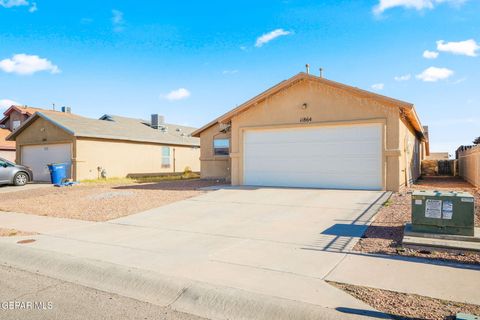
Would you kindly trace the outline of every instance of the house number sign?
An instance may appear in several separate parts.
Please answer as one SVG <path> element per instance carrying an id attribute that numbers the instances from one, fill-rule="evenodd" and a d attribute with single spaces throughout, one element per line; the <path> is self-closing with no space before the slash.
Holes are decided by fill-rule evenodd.
<path id="1" fill-rule="evenodd" d="M 301 119 L 300 117 L 300 122 L 303 123 L 308 123 L 312 121 L 312 117 L 302 117 Z"/>

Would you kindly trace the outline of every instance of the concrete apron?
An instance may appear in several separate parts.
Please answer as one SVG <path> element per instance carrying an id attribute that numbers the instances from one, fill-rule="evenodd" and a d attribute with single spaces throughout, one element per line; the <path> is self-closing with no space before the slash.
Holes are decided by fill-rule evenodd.
<path id="1" fill-rule="evenodd" d="M 213 285 L 184 278 L 168 276 L 151 271 L 127 267 L 101 261 L 74 257 L 74 256 L 35 249 L 19 250 L 18 245 L 7 243 L 0 243 L 1 261 L 3 265 L 17 268 L 34 273 L 38 273 L 58 279 L 113 293 L 158 305 L 169 307 L 175 310 L 211 319 L 276 319 L 280 320 L 305 319 L 371 319 L 370 314 L 379 319 L 390 319 L 390 317 L 376 311 L 360 302 L 348 305 L 337 310 L 303 302 L 255 293 L 230 287 Z M 346 309 L 350 313 L 340 313 L 341 309 Z"/>

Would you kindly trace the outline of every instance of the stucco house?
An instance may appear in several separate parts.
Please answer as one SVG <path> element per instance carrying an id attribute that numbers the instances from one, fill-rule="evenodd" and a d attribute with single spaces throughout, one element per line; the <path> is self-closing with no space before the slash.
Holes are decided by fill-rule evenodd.
<path id="1" fill-rule="evenodd" d="M 69 176 L 75 180 L 95 179 L 101 176 L 102 172 L 108 177 L 124 177 L 130 174 L 152 174 L 172 172 L 183 172 L 187 166 L 194 171 L 200 171 L 199 154 L 199 139 L 191 136 L 195 128 L 165 123 L 162 116 L 152 115 L 153 122 L 110 115 L 105 115 L 98 119 L 87 118 L 67 112 L 59 112 L 46 111 L 37 112 L 9 136 L 7 140 L 15 140 L 17 145 L 17 162 L 32 168 L 35 180 L 40 181 L 49 181 L 48 163 L 66 163 L 70 165 Z"/>
<path id="2" fill-rule="evenodd" d="M 305 73 L 300 73 L 267 90 L 195 131 L 192 135 L 201 139 L 201 178 L 225 178 L 235 185 L 245 185 L 385 190 L 396 191 L 420 177 L 421 161 L 429 152 L 428 140 L 413 105 L 409 103 L 366 91 Z"/>
<path id="3" fill-rule="evenodd" d="M 4 128 L 0 128 L 0 158 L 1 158 L 14 162 L 15 160 L 15 142 L 6 140 L 7 136 L 11 134 L 10 130 Z"/>
<path id="4" fill-rule="evenodd" d="M 33 114 L 38 111 L 43 111 L 42 109 L 27 107 L 29 106 L 19 106 L 13 105 L 3 112 L 3 117 L 0 121 L 0 157 L 11 161 L 15 163 L 16 153 L 16 146 L 14 141 L 7 141 L 6 138 L 10 133 L 16 129 L 28 119 Z"/>
<path id="5" fill-rule="evenodd" d="M 448 152 L 431 152 L 427 158 L 425 159 L 428 160 L 449 160 L 450 156 Z"/>

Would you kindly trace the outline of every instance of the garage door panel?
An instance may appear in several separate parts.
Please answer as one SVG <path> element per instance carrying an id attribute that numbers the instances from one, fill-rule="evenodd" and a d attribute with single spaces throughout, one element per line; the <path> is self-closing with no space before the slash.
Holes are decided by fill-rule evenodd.
<path id="1" fill-rule="evenodd" d="M 343 174 L 337 173 L 328 173 L 324 172 L 321 176 L 314 175 L 310 172 L 298 172 L 285 174 L 284 172 L 271 172 L 264 174 L 261 172 L 256 172 L 248 184 L 251 185 L 267 185 L 293 187 L 320 188 L 345 189 L 374 189 L 378 188 L 377 184 L 368 182 L 369 181 L 375 178 L 376 174 L 365 174 L 361 175 L 352 173 L 348 178 Z M 265 183 L 265 181 L 275 181 L 275 184 Z M 321 185 L 319 185 L 319 180 L 321 181 Z M 281 178 L 277 177 L 281 174 Z"/>
<path id="2" fill-rule="evenodd" d="M 322 136 L 314 135 L 318 130 L 317 128 L 289 129 L 276 130 L 262 131 L 262 136 L 255 135 L 253 139 L 248 134 L 246 138 L 252 140 L 248 143 L 257 144 L 269 144 L 275 141 L 285 143 L 298 143 L 299 139 L 305 142 L 319 142 L 334 143 L 339 142 L 346 143 L 351 142 L 356 143 L 364 141 L 367 139 L 374 139 L 378 138 L 377 132 L 373 131 L 367 132 L 363 130 L 361 135 L 357 135 L 359 126 L 351 127 L 343 126 L 340 132 L 338 129 L 340 127 L 326 127 L 322 128 Z"/>
<path id="3" fill-rule="evenodd" d="M 71 165 L 71 144 L 48 144 L 44 145 L 21 146 L 21 159 L 22 164 L 31 168 L 32 169 L 35 181 L 50 181 L 50 174 L 47 165 L 53 163 L 67 163 L 69 168 Z M 67 169 L 68 178 L 70 178 L 70 170 Z"/>
<path id="4" fill-rule="evenodd" d="M 254 143 L 249 144 L 249 151 L 255 153 L 256 157 L 261 156 L 284 156 L 293 150 L 302 150 L 304 154 L 312 155 L 316 156 L 320 155 L 327 156 L 334 156 L 343 155 L 358 156 L 366 154 L 370 154 L 374 156 L 378 156 L 378 142 L 367 142 L 363 141 L 358 143 L 342 143 L 342 148 L 337 147 L 340 142 L 319 143 L 318 141 L 306 142 L 303 141 L 295 143 L 282 143 L 280 142 L 267 144 L 267 143 L 260 144 Z"/>
<path id="5" fill-rule="evenodd" d="M 360 189 L 382 189 L 381 134 L 381 125 L 363 125 L 361 126 L 322 127 L 299 129 L 267 130 L 263 131 L 246 131 L 244 137 L 244 184 L 257 185 Z"/>
<path id="6" fill-rule="evenodd" d="M 270 157 L 272 158 L 253 159 L 249 160 L 257 163 L 251 165 L 248 161 L 245 163 L 250 173 L 255 171 L 262 172 L 274 171 L 277 172 L 301 172 L 303 171 L 320 173 L 325 172 L 368 172 L 377 173 L 380 165 L 377 159 L 368 158 L 358 159 L 360 158 L 344 159 L 339 159 L 334 157 L 325 159 L 322 159 L 322 163 L 317 166 L 311 164 L 316 161 L 316 158 L 301 158 L 291 157 L 285 161 L 278 161 L 277 157 Z M 297 168 L 291 168 L 291 163 L 294 162 Z M 272 168 L 272 163 L 276 162 L 277 161 L 274 168 Z"/>

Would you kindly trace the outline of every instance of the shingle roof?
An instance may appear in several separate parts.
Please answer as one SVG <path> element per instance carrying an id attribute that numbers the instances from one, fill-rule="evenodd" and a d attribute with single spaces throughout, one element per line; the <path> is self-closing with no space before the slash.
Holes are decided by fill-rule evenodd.
<path id="1" fill-rule="evenodd" d="M 13 111 L 16 111 L 22 114 L 29 116 L 33 115 L 35 112 L 56 113 L 60 113 L 60 111 L 56 111 L 52 110 L 37 108 L 27 106 L 23 106 L 13 105 L 3 112 L 4 116 L 0 121 L 0 124 L 5 124 L 8 119 L 9 119 L 10 115 Z"/>
<path id="2" fill-rule="evenodd" d="M 8 129 L 0 128 L 0 150 L 14 150 L 16 149 L 16 145 L 14 141 L 8 141 L 6 140 L 7 136 L 11 133 Z"/>
<path id="3" fill-rule="evenodd" d="M 178 145 L 199 146 L 200 143 L 198 138 L 193 138 L 190 134 L 196 129 L 190 127 L 180 126 L 172 124 L 165 124 L 166 130 L 162 130 L 154 129 L 146 125 L 142 120 L 123 117 L 106 115 L 100 119 L 93 119 L 67 113 L 57 112 L 37 112 L 13 133 L 9 137 L 10 140 L 15 138 L 22 131 L 36 118 L 41 117 L 60 127 L 67 132 L 75 136 L 82 137 L 131 141 L 173 145 Z"/>
<path id="4" fill-rule="evenodd" d="M 256 105 L 260 102 L 286 88 L 302 81 L 316 81 L 325 85 L 347 91 L 360 97 L 373 99 L 386 105 L 395 107 L 404 110 L 407 118 L 418 133 L 424 136 L 423 129 L 417 115 L 413 104 L 371 92 L 330 80 L 302 72 L 294 76 L 277 84 L 228 112 L 205 125 L 191 134 L 194 136 L 199 137 L 201 132 L 218 123 L 228 123 L 232 117 Z"/>

